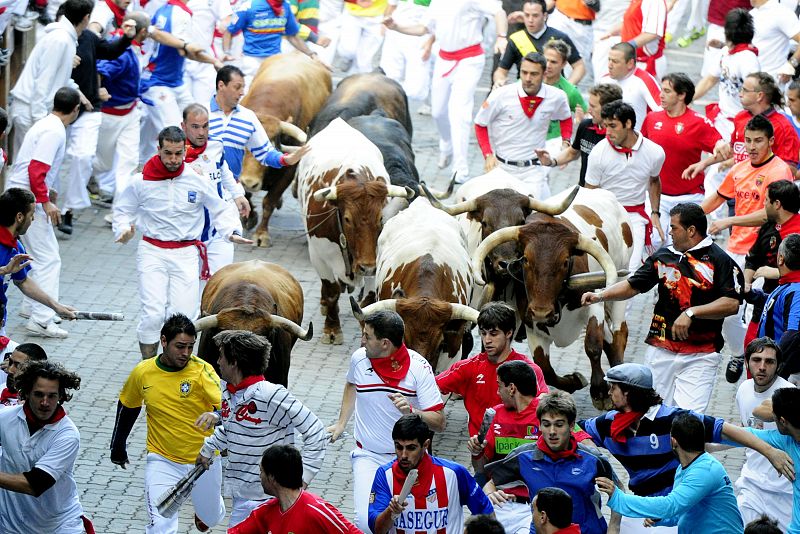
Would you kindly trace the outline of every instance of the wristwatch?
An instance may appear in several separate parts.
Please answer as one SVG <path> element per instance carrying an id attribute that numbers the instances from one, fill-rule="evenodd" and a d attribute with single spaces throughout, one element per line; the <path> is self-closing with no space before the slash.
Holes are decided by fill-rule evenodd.
<path id="1" fill-rule="evenodd" d="M 690 319 L 693 319 L 695 314 L 691 307 L 683 311 Z"/>

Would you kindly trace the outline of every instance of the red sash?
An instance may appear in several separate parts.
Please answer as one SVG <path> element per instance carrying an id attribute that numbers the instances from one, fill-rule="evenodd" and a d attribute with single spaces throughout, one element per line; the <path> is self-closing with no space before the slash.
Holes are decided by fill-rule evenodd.
<path id="1" fill-rule="evenodd" d="M 476 44 L 463 49 L 451 52 L 443 50 L 439 50 L 439 55 L 442 59 L 455 62 L 453 66 L 446 72 L 442 74 L 442 78 L 446 77 L 452 73 L 457 67 L 461 60 L 482 55 L 484 52 L 480 43 Z"/>
<path id="2" fill-rule="evenodd" d="M 647 221 L 645 229 L 645 246 L 652 246 L 651 234 L 653 229 L 652 221 L 650 217 L 646 213 L 644 204 L 640 204 L 633 206 L 624 206 L 624 208 L 627 212 L 639 214 L 641 216 Z"/>
<path id="3" fill-rule="evenodd" d="M 198 240 L 172 241 L 163 241 L 147 236 L 143 236 L 143 240 L 157 247 L 164 249 L 173 249 L 184 248 L 190 246 L 195 246 L 198 250 L 201 262 L 201 267 L 200 280 L 208 280 L 210 277 L 210 270 L 208 262 L 207 247 L 202 241 Z"/>
<path id="4" fill-rule="evenodd" d="M 115 116 L 124 116 L 129 114 L 135 109 L 136 105 L 136 101 L 133 101 L 129 106 L 125 107 L 105 107 L 101 108 L 101 112 L 104 113 Z"/>

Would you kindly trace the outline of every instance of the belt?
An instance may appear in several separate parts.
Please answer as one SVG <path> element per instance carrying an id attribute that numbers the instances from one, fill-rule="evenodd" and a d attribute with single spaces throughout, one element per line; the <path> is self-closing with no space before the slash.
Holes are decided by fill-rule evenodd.
<path id="1" fill-rule="evenodd" d="M 195 246 L 198 250 L 201 264 L 200 275 L 200 280 L 208 280 L 210 277 L 210 271 L 208 261 L 208 257 L 206 245 L 202 241 L 198 240 L 170 241 L 163 241 L 147 236 L 143 236 L 143 241 L 147 242 L 154 246 L 164 249 L 172 249 L 183 248 L 191 246 Z"/>
<path id="2" fill-rule="evenodd" d="M 526 504 L 526 505 L 530 504 L 531 501 L 529 497 L 515 496 L 514 497 L 514 502 L 521 504 Z"/>
<path id="3" fill-rule="evenodd" d="M 571 17 L 567 17 L 569 18 L 573 21 L 579 24 L 587 26 L 591 26 L 593 22 L 593 20 L 589 19 L 575 19 Z"/>
<path id="4" fill-rule="evenodd" d="M 507 160 L 501 157 L 496 155 L 496 159 L 500 162 L 507 165 L 518 167 L 540 166 L 542 165 L 539 159 L 535 158 L 526 160 L 514 161 Z"/>

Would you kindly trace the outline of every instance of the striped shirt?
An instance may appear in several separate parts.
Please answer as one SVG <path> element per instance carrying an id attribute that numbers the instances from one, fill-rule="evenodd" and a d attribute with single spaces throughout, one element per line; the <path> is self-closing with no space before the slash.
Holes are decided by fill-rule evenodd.
<path id="1" fill-rule="evenodd" d="M 800 306 L 794 300 L 800 290 L 800 283 L 795 282 L 780 284 L 768 297 L 764 306 L 759 324 L 758 336 L 769 336 L 779 343 L 785 332 L 793 330 L 800 330 Z"/>
<path id="2" fill-rule="evenodd" d="M 270 167 L 279 168 L 283 166 L 281 162 L 282 153 L 273 147 L 261 123 L 253 111 L 240 105 L 236 106 L 228 116 L 217 104 L 216 95 L 210 100 L 209 136 L 222 140 L 225 154 L 225 159 L 237 180 L 241 173 L 246 148 L 262 164 Z"/>
<path id="3" fill-rule="evenodd" d="M 578 425 L 588 433 L 596 444 L 608 450 L 622 465 L 630 476 L 629 488 L 634 494 L 642 496 L 659 496 L 669 494 L 673 485 L 675 473 L 679 463 L 671 448 L 670 434 L 672 421 L 676 416 L 687 411 L 680 408 L 658 404 L 651 407 L 641 419 L 635 435 L 628 434 L 626 443 L 615 442 L 611 437 L 611 424 L 618 411 L 611 411 L 595 418 L 579 421 Z M 722 439 L 722 427 L 725 420 L 691 412 L 703 421 L 705 429 L 705 441 L 719 443 Z"/>
<path id="4" fill-rule="evenodd" d="M 263 500 L 267 497 L 260 483 L 260 459 L 264 451 L 272 445 L 294 444 L 295 429 L 303 437 L 302 455 L 304 468 L 303 481 L 309 483 L 320 469 L 324 460 L 327 439 L 325 428 L 318 418 L 283 386 L 271 383 L 259 376 L 246 379 L 240 385 L 240 389 L 232 392 L 233 387 L 227 385 L 222 394 L 221 425 L 217 426 L 213 434 L 206 439 L 200 453 L 210 458 L 215 450 L 228 450 L 228 462 L 225 474 L 225 488 L 228 495 L 250 500 Z"/>

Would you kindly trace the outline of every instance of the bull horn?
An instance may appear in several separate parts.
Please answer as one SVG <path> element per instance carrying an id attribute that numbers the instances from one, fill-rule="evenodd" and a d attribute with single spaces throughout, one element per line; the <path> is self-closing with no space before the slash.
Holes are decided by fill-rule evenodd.
<path id="1" fill-rule="evenodd" d="M 606 281 L 606 276 L 604 271 L 594 271 L 570 276 L 567 282 L 568 288 L 573 291 L 581 293 L 594 290 L 603 287 Z M 617 277 L 622 278 L 626 277 L 631 273 L 626 269 L 617 271 Z"/>
<path id="2" fill-rule="evenodd" d="M 327 187 L 316 191 L 313 195 L 314 200 L 319 202 L 337 200 L 337 195 L 336 186 L 331 187 Z"/>
<path id="3" fill-rule="evenodd" d="M 381 300 L 369 305 L 361 310 L 364 317 L 368 316 L 374 313 L 381 311 L 396 311 L 396 307 L 397 299 L 384 299 L 386 300 Z"/>
<path id="4" fill-rule="evenodd" d="M 390 184 L 387 184 L 388 191 L 387 196 L 390 197 L 399 197 L 408 199 L 413 198 L 416 194 L 413 189 L 407 186 L 403 187 Z"/>
<path id="5" fill-rule="evenodd" d="M 475 284 L 483 286 L 485 282 L 482 277 L 482 265 L 487 255 L 496 247 L 507 242 L 518 240 L 521 226 L 512 226 L 497 230 L 485 238 L 480 244 L 474 253 L 472 260 L 472 269 Z"/>
<path id="6" fill-rule="evenodd" d="M 218 322 L 217 315 L 213 314 L 208 316 L 202 317 L 195 321 L 194 325 L 197 332 L 218 327 Z"/>
<path id="7" fill-rule="evenodd" d="M 450 303 L 451 311 L 451 315 L 450 320 L 462 320 L 477 323 L 479 312 L 473 308 L 469 306 L 458 303 Z"/>
<path id="8" fill-rule="evenodd" d="M 426 185 L 422 182 L 421 186 L 425 194 L 432 206 L 441 210 L 452 216 L 473 211 L 477 208 L 477 199 L 472 199 L 468 200 L 452 205 L 445 205 L 438 200 L 434 194 L 432 194 Z"/>
<path id="9" fill-rule="evenodd" d="M 609 287 L 617 282 L 617 271 L 616 266 L 607 251 L 596 241 L 582 234 L 579 234 L 576 249 L 586 252 L 596 259 L 602 268 L 605 274 L 605 287 Z"/>
<path id="10" fill-rule="evenodd" d="M 538 212 L 553 216 L 559 215 L 567 210 L 580 190 L 580 186 L 575 186 L 573 190 L 569 195 L 559 202 L 556 202 L 552 200 L 541 201 L 529 196 L 529 208 Z"/>
<path id="11" fill-rule="evenodd" d="M 449 182 L 446 191 L 430 190 L 430 195 L 426 194 L 429 198 L 432 196 L 437 199 L 441 200 L 452 196 L 454 190 L 456 178 L 456 173 L 454 173 L 453 176 Z M 421 185 L 426 186 L 425 182 L 421 182 Z"/>
<path id="12" fill-rule="evenodd" d="M 271 315 L 271 318 L 273 325 L 281 328 L 287 331 L 299 339 L 305 341 L 309 341 L 313 336 L 313 324 L 309 322 L 309 327 L 307 330 L 303 330 L 301 326 L 286 318 L 278 315 Z"/>
<path id="13" fill-rule="evenodd" d="M 296 140 L 302 144 L 307 143 L 307 136 L 305 132 L 297 126 L 289 122 L 285 121 L 279 121 L 279 128 L 280 132 Z"/>

